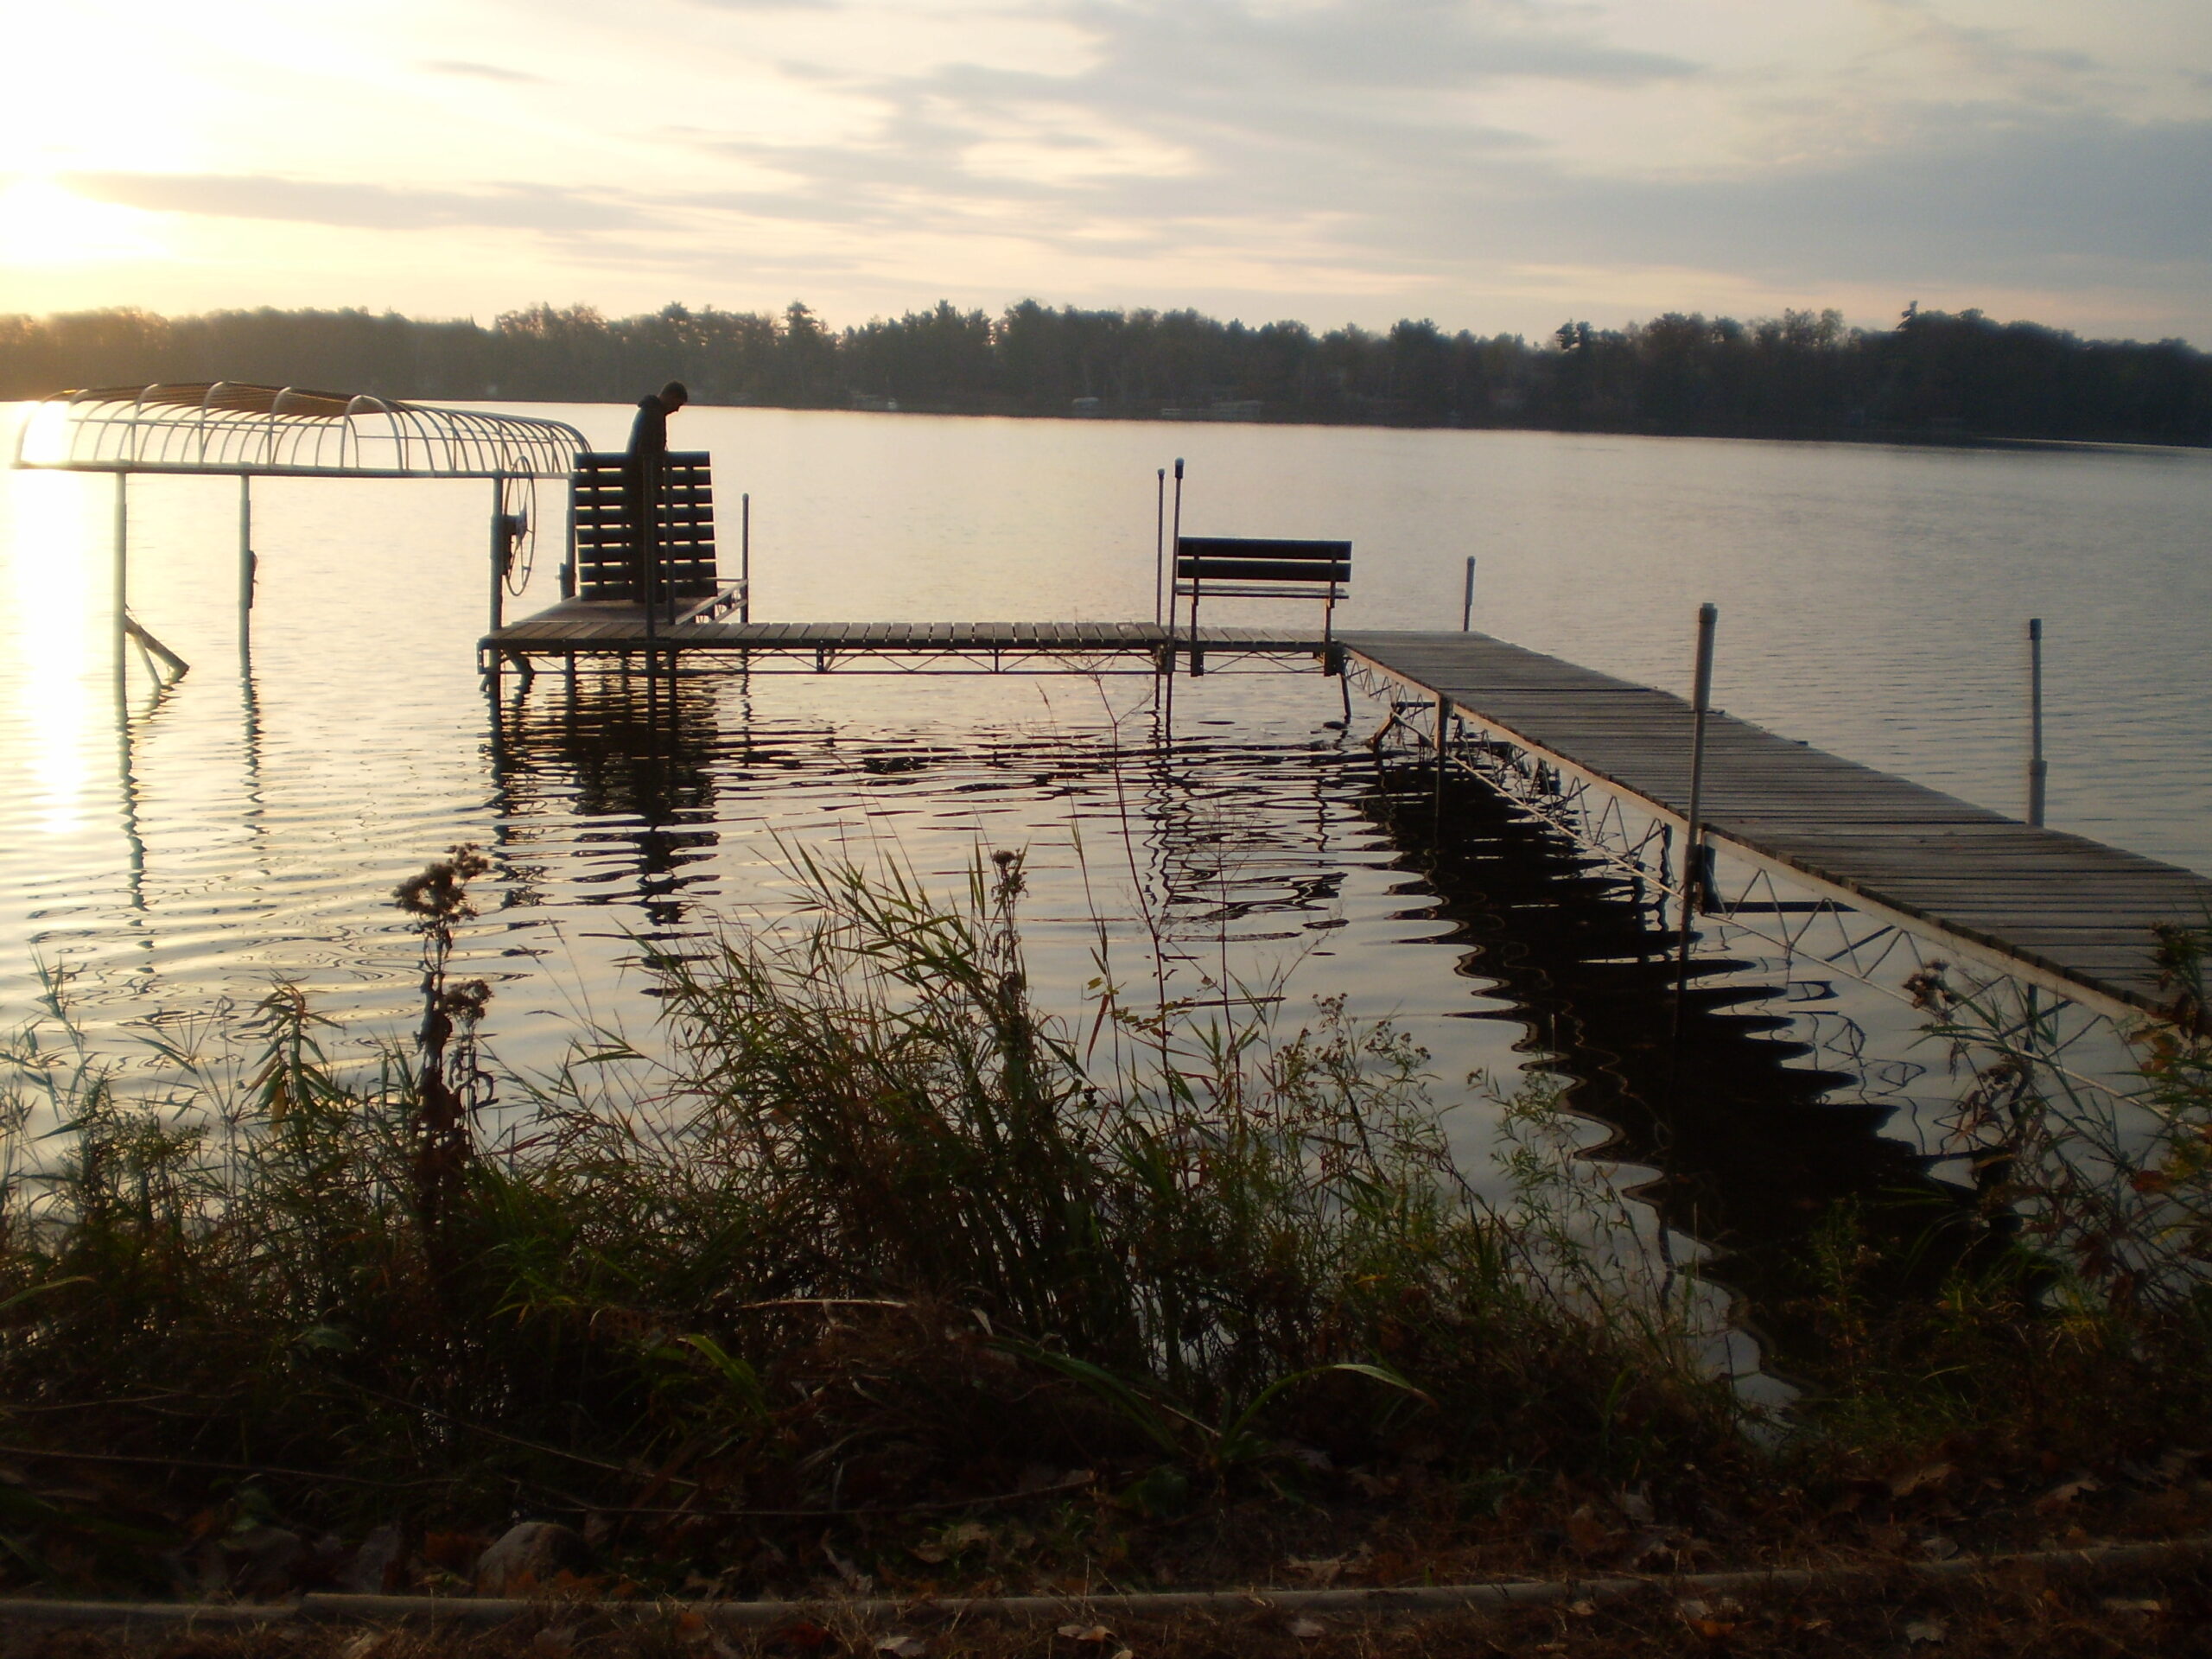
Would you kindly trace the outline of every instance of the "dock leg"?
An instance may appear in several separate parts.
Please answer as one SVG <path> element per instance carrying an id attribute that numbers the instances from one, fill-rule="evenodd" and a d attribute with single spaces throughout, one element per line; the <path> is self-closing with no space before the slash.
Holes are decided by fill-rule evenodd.
<path id="1" fill-rule="evenodd" d="M 2031 827 L 2043 827 L 2045 820 L 2045 798 L 2048 768 L 2043 746 L 2043 719 L 2042 620 L 2031 619 L 2027 625 L 2030 660 L 2030 715 L 2031 755 L 2028 770 L 2026 823 Z"/>
<path id="2" fill-rule="evenodd" d="M 1708 602 L 1700 607 L 1692 709 L 1693 722 L 1690 775 L 1683 846 L 1681 925 L 1677 952 L 1677 994 L 1675 1022 L 1676 1037 L 1679 1040 L 1688 978 L 1693 914 L 1706 886 L 1701 818 L 1701 801 L 1706 737 L 1717 624 L 1717 607 Z"/>
<path id="3" fill-rule="evenodd" d="M 1448 747 L 1451 713 L 1451 705 L 1447 698 L 1440 696 L 1436 700 L 1434 732 L 1435 763 L 1433 805 L 1437 831 L 1440 836 L 1448 760 Z"/>
<path id="4" fill-rule="evenodd" d="M 114 618 L 119 638 L 124 620 L 128 611 L 128 527 L 127 474 L 117 473 L 113 515 L 113 560 L 112 583 Z"/>
<path id="5" fill-rule="evenodd" d="M 495 478 L 492 480 L 493 499 L 489 535 L 489 632 L 496 634 L 502 626 L 504 587 L 508 546 L 507 524 L 502 509 L 504 480 Z"/>
<path id="6" fill-rule="evenodd" d="M 239 639 L 242 653 L 250 650 L 251 615 L 254 605 L 257 575 L 257 558 L 251 545 L 251 506 L 250 492 L 251 476 L 242 474 L 239 479 L 238 526 L 238 605 Z"/>

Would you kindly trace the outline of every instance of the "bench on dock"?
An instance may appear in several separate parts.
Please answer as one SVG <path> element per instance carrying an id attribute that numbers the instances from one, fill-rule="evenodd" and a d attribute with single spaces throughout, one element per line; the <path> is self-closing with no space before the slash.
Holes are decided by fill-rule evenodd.
<path id="1" fill-rule="evenodd" d="M 670 452 L 666 458 L 652 543 L 659 558 L 656 597 L 676 601 L 693 614 L 715 614 L 737 602 L 738 588 L 722 582 L 718 573 L 710 457 L 708 452 Z M 564 599 L 641 603 L 634 563 L 635 531 L 624 487 L 624 454 L 586 452 L 576 454 L 573 476 L 575 537 L 575 566 L 563 588 Z"/>
<path id="2" fill-rule="evenodd" d="M 1323 641 L 1332 639 L 1333 607 L 1350 581 L 1351 549 L 1350 542 L 1260 538 L 1178 537 L 1173 598 L 1188 601 L 1191 639 L 1197 642 L 1198 607 L 1204 596 L 1319 599 L 1325 605 Z"/>

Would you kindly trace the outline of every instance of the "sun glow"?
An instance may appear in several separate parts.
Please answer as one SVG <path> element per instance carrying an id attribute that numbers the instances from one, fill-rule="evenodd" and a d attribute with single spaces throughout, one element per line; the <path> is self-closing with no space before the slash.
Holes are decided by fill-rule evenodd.
<path id="1" fill-rule="evenodd" d="M 162 254 L 165 250 L 150 232 L 155 217 L 141 210 L 84 199 L 46 177 L 21 177 L 0 192 L 0 263 L 16 266 L 79 264 L 135 259 Z"/>
<path id="2" fill-rule="evenodd" d="M 48 835 L 67 836 L 82 828 L 90 775 L 87 749 L 92 727 L 92 665 L 82 620 L 92 599 L 89 562 L 93 512 L 85 479 L 57 474 L 0 471 L 6 498 L 0 510 L 0 564 L 13 568 L 13 607 L 0 639 L 14 654 L 18 708 L 13 723 L 28 734 L 26 776 L 8 781 L 29 789 L 40 804 L 37 826 Z"/>

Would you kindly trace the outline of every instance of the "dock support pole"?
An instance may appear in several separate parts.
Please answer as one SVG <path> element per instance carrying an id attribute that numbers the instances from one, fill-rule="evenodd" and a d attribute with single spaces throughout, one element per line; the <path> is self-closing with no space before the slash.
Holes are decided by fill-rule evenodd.
<path id="1" fill-rule="evenodd" d="M 1447 764 L 1448 745 L 1452 709 L 1449 699 L 1440 696 L 1436 699 L 1434 734 L 1435 762 L 1433 810 L 1437 831 L 1440 836 Z"/>
<path id="2" fill-rule="evenodd" d="M 1166 471 L 1164 467 L 1156 469 L 1155 537 L 1155 626 L 1161 625 L 1164 611 L 1164 577 L 1166 564 L 1166 524 L 1165 490 Z"/>
<path id="3" fill-rule="evenodd" d="M 2041 619 L 2031 619 L 2027 626 L 2030 666 L 2030 721 L 2031 756 L 2028 767 L 2026 823 L 2039 828 L 2044 824 L 2047 767 L 2043 742 L 2043 640 Z"/>
<path id="4" fill-rule="evenodd" d="M 508 539 L 506 521 L 502 512 L 504 480 L 494 477 L 493 482 L 493 509 L 490 520 L 489 552 L 489 632 L 496 633 L 502 626 L 505 569 Z"/>
<path id="5" fill-rule="evenodd" d="M 241 473 L 238 509 L 238 620 L 241 642 L 246 641 L 250 633 L 251 613 L 254 605 L 257 561 L 251 544 L 251 507 L 250 490 L 251 476 Z"/>
<path id="6" fill-rule="evenodd" d="M 1185 475 L 1185 460 L 1179 456 L 1173 462 L 1174 491 L 1167 565 L 1170 580 L 1167 584 L 1166 619 L 1172 635 L 1173 620 L 1173 571 L 1180 558 L 1180 512 Z M 1195 655 L 1196 638 L 1195 610 L 1197 602 L 1193 601 L 1192 644 L 1194 655 L 1193 672 L 1198 671 Z"/>
<path id="7" fill-rule="evenodd" d="M 750 624 L 750 531 L 749 492 L 741 495 L 741 575 L 740 623 Z"/>
<path id="8" fill-rule="evenodd" d="M 1465 561 L 1465 583 L 1463 602 L 1462 632 L 1471 632 L 1472 602 L 1473 599 L 1477 562 L 1475 556 L 1468 556 Z"/>
<path id="9" fill-rule="evenodd" d="M 113 514 L 113 611 L 119 638 L 128 611 L 128 532 L 127 474 L 118 472 L 116 475 L 116 489 Z"/>
<path id="10" fill-rule="evenodd" d="M 1693 720 L 1688 798 L 1685 820 L 1681 874 L 1682 892 L 1678 957 L 1677 1031 L 1681 1022 L 1681 995 L 1687 987 L 1693 915 L 1706 884 L 1701 815 L 1705 746 L 1717 623 L 1717 607 L 1710 602 L 1700 606 L 1693 701 Z"/>

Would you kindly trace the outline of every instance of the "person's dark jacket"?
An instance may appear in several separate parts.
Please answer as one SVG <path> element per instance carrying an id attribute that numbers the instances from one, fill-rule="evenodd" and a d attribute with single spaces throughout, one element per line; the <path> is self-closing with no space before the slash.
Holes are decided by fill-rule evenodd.
<path id="1" fill-rule="evenodd" d="M 642 473 L 648 463 L 657 467 L 668 454 L 667 419 L 670 411 L 658 394 L 649 394 L 638 400 L 638 414 L 634 419 L 626 454 L 629 470 Z"/>

